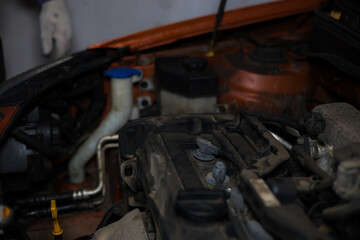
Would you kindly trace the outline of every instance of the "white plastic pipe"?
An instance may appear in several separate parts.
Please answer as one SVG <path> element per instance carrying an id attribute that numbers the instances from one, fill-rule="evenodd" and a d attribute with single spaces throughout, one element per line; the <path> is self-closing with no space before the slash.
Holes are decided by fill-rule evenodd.
<path id="1" fill-rule="evenodd" d="M 101 124 L 83 144 L 79 148 L 72 157 L 69 163 L 69 171 L 70 181 L 73 183 L 81 183 L 85 181 L 85 166 L 92 156 L 95 154 L 98 141 L 104 136 L 111 135 L 119 131 L 128 121 L 131 115 L 133 107 L 133 82 L 140 80 L 142 76 L 134 75 L 128 78 L 111 78 L 111 109 Z"/>

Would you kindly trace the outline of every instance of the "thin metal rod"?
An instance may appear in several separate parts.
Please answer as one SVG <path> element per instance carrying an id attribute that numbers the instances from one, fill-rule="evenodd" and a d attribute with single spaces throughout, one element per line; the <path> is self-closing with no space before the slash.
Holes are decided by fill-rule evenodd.
<path id="1" fill-rule="evenodd" d="M 271 131 L 269 131 L 272 136 L 278 141 L 279 141 L 286 150 L 290 151 L 293 147 L 293 145 L 288 142 L 284 139 L 275 133 Z"/>

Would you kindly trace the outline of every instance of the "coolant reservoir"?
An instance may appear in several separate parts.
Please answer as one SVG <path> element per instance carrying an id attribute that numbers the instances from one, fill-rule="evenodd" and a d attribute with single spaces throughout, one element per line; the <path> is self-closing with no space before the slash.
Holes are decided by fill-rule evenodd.
<path id="1" fill-rule="evenodd" d="M 160 86 L 160 95 L 161 115 L 174 115 L 194 113 L 215 113 L 217 97 L 217 76 L 208 67 L 207 61 L 202 58 L 189 58 L 179 57 L 177 58 L 161 58 L 156 60 L 155 65 L 156 77 Z"/>

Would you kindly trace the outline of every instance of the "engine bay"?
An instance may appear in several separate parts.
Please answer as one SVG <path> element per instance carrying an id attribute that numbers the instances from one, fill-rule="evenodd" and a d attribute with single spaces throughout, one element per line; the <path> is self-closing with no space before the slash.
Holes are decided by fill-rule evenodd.
<path id="1" fill-rule="evenodd" d="M 289 3 L 277 2 L 241 9 L 239 13 L 255 11 L 260 14 L 257 21 L 217 29 L 194 35 L 189 34 L 173 41 L 165 33 L 163 41 L 154 46 L 146 41 L 139 47 L 141 37 L 135 34 L 133 43 L 127 37 L 103 43 L 16 76 L 0 85 L 0 220 L 0 235 L 2 239 L 145 239 L 360 239 L 360 109 L 360 67 L 357 59 L 360 43 L 358 23 L 360 8 L 353 0 L 343 1 L 327 1 L 321 5 L 299 6 L 296 12 Z M 158 34 L 192 24 L 206 20 L 201 18 L 144 32 L 144 36 L 151 33 L 156 41 Z M 263 10 L 271 7 L 284 7 L 284 16 L 265 17 Z M 220 7 L 216 17 L 232 15 Z"/>

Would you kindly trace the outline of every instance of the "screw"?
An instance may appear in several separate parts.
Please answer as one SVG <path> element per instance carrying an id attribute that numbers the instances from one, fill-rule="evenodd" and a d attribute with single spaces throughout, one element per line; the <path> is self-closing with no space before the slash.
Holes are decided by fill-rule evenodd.
<path id="1" fill-rule="evenodd" d="M 226 174 L 226 166 L 223 162 L 219 161 L 217 161 L 214 166 L 213 169 L 213 171 L 209 173 L 208 174 L 206 178 L 207 182 L 212 185 L 217 186 L 226 186 L 230 183 L 230 179 L 229 178 Z"/>

